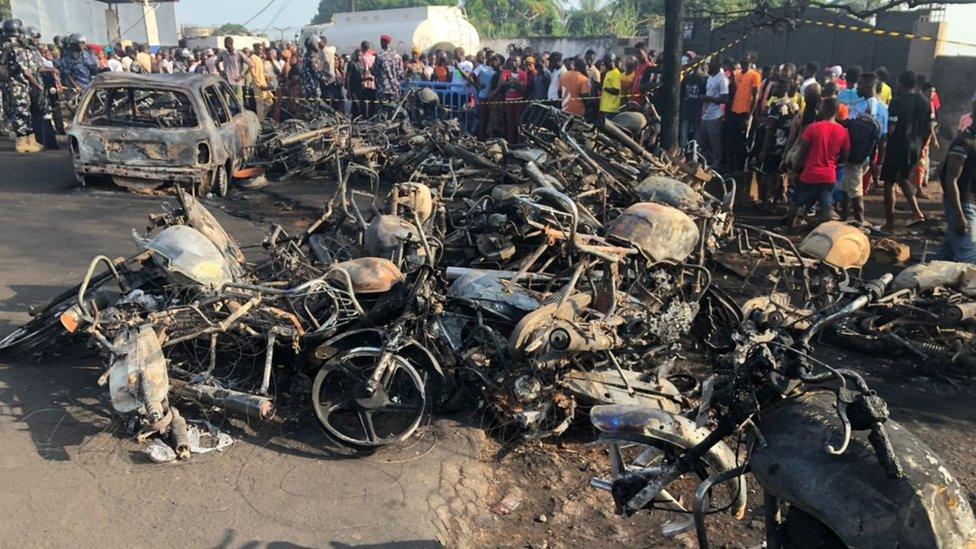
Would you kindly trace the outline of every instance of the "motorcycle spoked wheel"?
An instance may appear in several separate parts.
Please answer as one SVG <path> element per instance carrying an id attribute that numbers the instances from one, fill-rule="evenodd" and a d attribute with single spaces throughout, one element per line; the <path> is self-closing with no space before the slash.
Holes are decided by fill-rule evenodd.
<path id="1" fill-rule="evenodd" d="M 355 447 L 372 448 L 402 442 L 415 432 L 427 412 L 427 400 L 424 380 L 411 363 L 399 355 L 394 356 L 392 365 L 374 393 L 368 394 L 366 386 L 383 350 L 373 347 L 359 347 L 340 353 L 320 368 L 314 379 L 311 394 L 313 408 L 322 426 L 331 437 L 344 444 Z"/>
<path id="2" fill-rule="evenodd" d="M 0 354 L 13 355 L 28 354 L 38 349 L 52 345 L 61 338 L 70 334 L 62 324 L 60 318 L 62 313 L 77 303 L 76 294 L 66 292 L 61 296 L 67 296 L 48 303 L 43 313 L 35 317 L 0 340 Z M 90 291 L 98 287 L 93 286 Z"/>
<path id="3" fill-rule="evenodd" d="M 50 311 L 28 322 L 0 340 L 0 354 L 27 354 L 43 346 L 51 345 L 60 337 L 68 333 L 60 322 L 60 315 L 66 307 Z"/>
<path id="4" fill-rule="evenodd" d="M 674 461 L 687 448 L 664 440 L 641 435 L 602 432 L 598 438 L 598 443 L 606 446 L 610 463 L 609 474 L 605 479 L 611 481 L 618 479 L 625 473 L 636 469 L 662 467 Z M 652 501 L 645 509 L 668 513 L 668 520 L 661 526 L 666 535 L 672 536 L 682 532 L 695 532 L 693 513 L 694 495 L 699 483 L 717 472 L 714 468 L 703 460 L 699 460 L 689 472 L 667 485 L 659 497 Z M 730 507 L 735 497 L 736 482 L 730 481 L 713 487 L 706 508 L 706 514 L 724 511 Z M 645 484 L 636 484 L 630 487 L 620 486 L 620 493 L 613 493 L 615 503 L 619 505 L 634 495 Z"/>

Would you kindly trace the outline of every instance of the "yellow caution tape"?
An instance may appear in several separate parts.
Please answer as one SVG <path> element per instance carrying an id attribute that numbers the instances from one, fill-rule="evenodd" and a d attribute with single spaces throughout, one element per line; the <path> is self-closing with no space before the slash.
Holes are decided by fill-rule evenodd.
<path id="1" fill-rule="evenodd" d="M 869 27 L 865 27 L 836 23 L 806 19 L 800 19 L 804 23 L 824 27 L 863 33 L 889 37 L 900 38 L 911 40 L 918 40 L 930 42 L 940 42 L 959 45 L 976 47 L 976 43 L 971 43 L 928 36 L 909 33 L 905 33 Z"/>

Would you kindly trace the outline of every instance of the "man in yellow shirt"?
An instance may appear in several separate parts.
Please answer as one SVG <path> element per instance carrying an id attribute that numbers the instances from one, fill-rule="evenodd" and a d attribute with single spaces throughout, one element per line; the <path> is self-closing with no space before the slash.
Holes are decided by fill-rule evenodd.
<path id="1" fill-rule="evenodd" d="M 250 71 L 252 92 L 255 99 L 255 105 L 256 111 L 259 121 L 263 121 L 273 101 L 273 96 L 270 91 L 265 71 L 263 58 L 264 50 L 263 44 L 256 43 L 252 54 L 250 57 Z"/>
<path id="2" fill-rule="evenodd" d="M 604 66 L 606 71 L 602 76 L 603 86 L 599 107 L 600 112 L 603 118 L 616 113 L 619 111 L 621 103 L 621 73 L 619 65 L 619 61 L 613 53 L 608 53 L 604 58 Z"/>
<path id="3" fill-rule="evenodd" d="M 877 98 L 886 105 L 888 105 L 892 102 L 893 95 L 891 87 L 887 83 L 887 81 L 889 74 L 885 67 L 879 67 L 874 72 L 878 77 Z"/>
<path id="4" fill-rule="evenodd" d="M 152 58 L 148 51 L 148 46 L 144 44 L 137 45 L 138 51 L 134 60 L 141 66 L 143 73 L 147 74 L 152 72 Z"/>

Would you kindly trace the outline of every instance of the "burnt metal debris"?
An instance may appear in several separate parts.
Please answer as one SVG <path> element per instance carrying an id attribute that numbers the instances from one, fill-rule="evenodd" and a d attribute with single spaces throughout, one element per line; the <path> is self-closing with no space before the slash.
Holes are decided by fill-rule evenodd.
<path id="1" fill-rule="evenodd" d="M 356 448 L 378 447 L 407 440 L 430 412 L 480 406 L 529 439 L 560 435 L 586 410 L 609 442 L 613 479 L 593 483 L 611 490 L 622 514 L 654 506 L 695 516 L 669 528 L 672 535 L 695 527 L 706 546 L 705 515 L 721 507 L 706 496 L 714 485 L 731 487 L 723 508 L 740 515 L 745 507 L 744 476 L 753 460 L 780 459 L 764 446 L 763 431 L 782 437 L 775 410 L 804 399 L 805 387 L 828 387 L 832 398 L 812 418 L 834 417 L 827 446 L 812 449 L 820 455 L 869 454 L 882 478 L 918 480 L 923 445 L 889 420 L 885 403 L 856 371 L 828 366 L 811 355 L 814 334 L 869 352 L 903 350 L 918 359 L 972 367 L 976 271 L 953 263 L 911 268 L 895 279 L 860 280 L 871 246 L 861 231 L 835 221 L 820 226 L 799 245 L 776 233 L 736 222 L 732 215 L 736 186 L 705 166 L 692 146 L 676 158 L 649 153 L 642 145 L 643 124 L 632 115 L 594 125 L 544 105 L 529 105 L 521 122 L 525 145 L 475 140 L 451 121 L 438 120 L 412 95 L 368 120 L 351 120 L 327 109 L 306 120 L 265 127 L 254 148 L 251 173 L 274 179 L 300 173 L 327 180 L 335 189 L 319 217 L 296 235 L 273 225 L 260 245 L 242 249 L 195 197 L 176 187 L 175 202 L 134 236 L 139 252 L 127 258 L 95 257 L 81 282 L 32 314 L 35 318 L 0 343 L 3 351 L 32 354 L 71 340 L 86 340 L 106 357 L 99 384 L 107 385 L 114 411 L 134 419 L 140 440 L 163 439 L 180 460 L 191 456 L 188 421 L 176 405 L 187 400 L 255 420 L 270 420 L 287 397 L 316 417 L 331 439 Z M 965 537 L 974 529 L 966 497 L 958 497 L 941 516 Z M 668 485 L 690 472 L 702 481 L 693 505 L 668 493 Z M 738 434 L 751 437 L 749 460 L 722 442 Z M 626 463 L 620 441 L 653 448 Z M 959 486 L 945 473 L 940 488 L 956 495 Z M 706 366 L 696 370 L 677 366 L 690 355 Z M 733 287 L 716 284 L 718 273 L 735 275 Z M 155 441 L 153 453 L 172 459 Z M 892 495 L 895 507 L 914 505 Z"/>

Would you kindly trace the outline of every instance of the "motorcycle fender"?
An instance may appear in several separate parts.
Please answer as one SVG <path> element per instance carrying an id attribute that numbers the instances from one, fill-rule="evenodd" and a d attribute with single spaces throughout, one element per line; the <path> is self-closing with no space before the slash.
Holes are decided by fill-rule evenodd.
<path id="1" fill-rule="evenodd" d="M 316 359 L 326 362 L 339 353 L 339 352 L 362 346 L 373 347 L 381 347 L 383 342 L 383 334 L 380 330 L 369 328 L 346 331 L 334 336 L 317 346 L 313 354 Z"/>
<path id="2" fill-rule="evenodd" d="M 601 432 L 600 440 L 610 440 L 640 442 L 641 437 L 659 440 L 686 449 L 690 448 L 705 439 L 710 434 L 707 429 L 697 427 L 694 421 L 677 414 L 660 409 L 637 405 L 622 404 L 620 405 L 600 405 L 592 407 L 590 415 L 593 425 Z M 710 449 L 703 458 L 716 474 L 731 470 L 741 465 L 732 449 L 720 441 Z M 729 510 L 730 514 L 740 519 L 744 516 L 747 492 L 744 476 L 740 476 L 730 482 L 736 482 L 736 497 Z"/>
<path id="3" fill-rule="evenodd" d="M 935 453 L 907 430 L 889 419 L 884 425 L 905 473 L 905 479 L 892 479 L 885 474 L 867 438 L 867 432 L 855 432 L 845 453 L 833 456 L 826 449 L 827 445 L 839 446 L 842 438 L 842 425 L 834 408 L 834 394 L 819 391 L 781 402 L 765 411 L 757 423 L 764 441 L 756 441 L 750 461 L 754 475 L 765 490 L 801 509 L 826 525 L 849 547 L 949 548 L 976 548 L 976 521 L 966 495 Z"/>
<path id="4" fill-rule="evenodd" d="M 344 332 L 329 339 L 316 347 L 314 354 L 315 358 L 326 363 L 342 351 L 346 351 L 358 347 L 382 347 L 385 338 L 382 330 L 367 328 Z M 445 375 L 441 366 L 432 353 L 417 341 L 411 339 L 398 349 L 399 353 L 412 360 L 419 369 L 433 372 L 443 379 Z"/>

